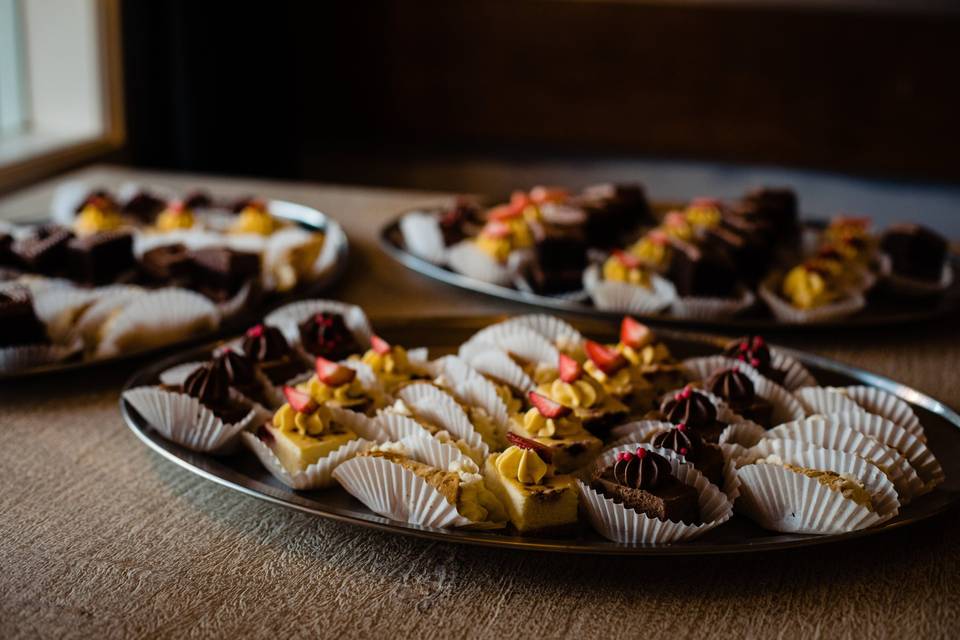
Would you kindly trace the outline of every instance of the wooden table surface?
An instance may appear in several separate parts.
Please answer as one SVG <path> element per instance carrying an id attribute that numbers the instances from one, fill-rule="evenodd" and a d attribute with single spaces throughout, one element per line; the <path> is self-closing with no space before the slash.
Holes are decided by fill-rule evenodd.
<path id="1" fill-rule="evenodd" d="M 246 497 L 198 478 L 150 452 L 125 428 L 116 405 L 123 380 L 142 362 L 109 367 L 0 385 L 0 637 L 410 637 L 596 637 L 608 640 L 652 634 L 684 638 L 725 637 L 955 637 L 960 626 L 960 516 L 955 512 L 918 526 L 861 541 L 815 549 L 747 556 L 682 559 L 623 559 L 546 555 L 457 546 L 400 537 L 322 520 Z M 376 234 L 384 219 L 399 210 L 444 199 L 438 194 L 144 173 L 111 167 L 90 167 L 73 175 L 110 188 L 131 180 L 186 189 L 202 185 L 219 194 L 275 196 L 315 206 L 341 220 L 351 240 L 350 270 L 329 296 L 364 306 L 371 316 L 424 316 L 528 311 L 436 283 L 400 267 L 377 249 Z M 960 338 L 956 317 L 921 327 L 797 337 L 775 336 L 778 342 L 810 350 L 896 378 L 956 408 L 960 406 Z M 0 200 L 0 218 L 28 219 L 44 211 L 53 187 L 50 181 Z"/>

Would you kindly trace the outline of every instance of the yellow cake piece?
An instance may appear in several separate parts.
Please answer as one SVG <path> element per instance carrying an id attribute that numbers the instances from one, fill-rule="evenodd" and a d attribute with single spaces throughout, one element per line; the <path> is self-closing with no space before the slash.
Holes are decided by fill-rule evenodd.
<path id="1" fill-rule="evenodd" d="M 345 426 L 333 421 L 329 413 L 322 406 L 310 413 L 298 413 L 289 404 L 285 404 L 275 413 L 272 423 L 265 425 L 273 439 L 268 444 L 283 466 L 291 473 L 302 471 L 322 458 L 327 456 L 349 442 L 358 438 L 357 434 Z"/>
<path id="2" fill-rule="evenodd" d="M 547 465 L 532 451 L 513 446 L 500 454 L 492 454 L 487 458 L 484 468 L 484 479 L 487 486 L 505 507 L 511 523 L 518 532 L 527 534 L 536 532 L 545 533 L 570 527 L 576 524 L 578 516 L 578 493 L 574 477 L 549 474 Z"/>

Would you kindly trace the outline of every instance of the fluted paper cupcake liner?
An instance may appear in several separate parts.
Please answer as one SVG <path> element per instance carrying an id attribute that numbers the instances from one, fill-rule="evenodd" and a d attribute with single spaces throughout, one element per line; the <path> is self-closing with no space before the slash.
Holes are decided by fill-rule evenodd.
<path id="1" fill-rule="evenodd" d="M 800 309 L 795 307 L 782 297 L 774 290 L 775 281 L 769 278 L 760 284 L 758 291 L 759 295 L 764 301 L 777 319 L 783 322 L 802 324 L 807 324 L 830 321 L 852 315 L 862 309 L 865 305 L 865 299 L 861 293 L 854 291 L 850 292 L 838 301 L 811 309 Z"/>
<path id="2" fill-rule="evenodd" d="M 676 289 L 670 281 L 656 274 L 651 274 L 651 287 L 645 287 L 617 281 L 605 280 L 601 277 L 600 265 L 592 264 L 585 269 L 583 276 L 583 285 L 596 307 L 605 310 L 646 315 L 656 314 L 671 306 L 677 299 Z"/>
<path id="3" fill-rule="evenodd" d="M 442 265 L 447 262 L 447 252 L 441 228 L 435 215 L 419 211 L 415 211 L 404 215 L 400 220 L 399 227 L 406 248 L 413 254 L 435 264 Z"/>
<path id="4" fill-rule="evenodd" d="M 835 388 L 850 398 L 865 411 L 887 418 L 921 440 L 926 441 L 924 430 L 917 416 L 908 403 L 891 393 L 878 388 L 861 385 Z"/>
<path id="5" fill-rule="evenodd" d="M 784 372 L 784 380 L 782 386 L 789 391 L 793 392 L 803 387 L 810 386 L 816 386 L 818 383 L 812 374 L 798 361 L 790 356 L 775 349 L 771 349 L 771 367 L 775 370 Z"/>
<path id="6" fill-rule="evenodd" d="M 669 431 L 676 426 L 671 422 L 656 420 L 641 420 L 630 422 L 613 427 L 610 432 L 613 442 L 604 449 L 611 449 L 630 444 L 649 443 L 657 434 Z"/>
<path id="7" fill-rule="evenodd" d="M 17 372 L 35 367 L 64 361 L 79 352 L 82 348 L 81 342 L 78 338 L 67 344 L 34 344 L 0 348 L 0 372 L 5 373 Z"/>
<path id="8" fill-rule="evenodd" d="M 790 440 L 809 443 L 821 448 L 846 452 L 866 459 L 885 472 L 894 484 L 899 496 L 901 504 L 907 504 L 923 490 L 923 484 L 915 470 L 901 453 L 877 440 L 851 428 L 835 424 L 830 424 L 819 418 L 809 418 L 803 420 L 787 423 L 769 431 L 765 437 L 770 440 Z"/>
<path id="9" fill-rule="evenodd" d="M 325 236 L 323 244 L 316 260 L 313 266 L 311 275 L 313 280 L 319 280 L 327 276 L 337 265 L 339 257 L 340 248 L 347 244 L 347 237 L 341 226 L 337 223 L 330 221 L 327 225 L 324 232 Z"/>
<path id="10" fill-rule="evenodd" d="M 948 259 L 943 266 L 939 280 L 935 282 L 907 277 L 890 271 L 885 274 L 885 282 L 890 290 L 900 295 L 914 297 L 925 297 L 941 294 L 950 288 L 954 279 L 954 270 Z"/>
<path id="11" fill-rule="evenodd" d="M 665 457 L 670 463 L 673 475 L 681 482 L 696 489 L 699 496 L 699 506 L 702 523 L 696 524 L 660 520 L 627 508 L 593 489 L 581 479 L 577 480 L 581 497 L 593 528 L 604 537 L 615 542 L 632 545 L 662 545 L 691 540 L 724 523 L 733 516 L 733 504 L 729 497 L 709 481 L 689 463 L 685 462 L 674 451 L 643 446 Z M 620 451 L 635 450 L 636 446 L 629 445 L 606 452 L 597 463 L 597 468 L 612 463 Z"/>
<path id="12" fill-rule="evenodd" d="M 512 317 L 497 324 L 502 332 L 511 326 L 517 325 L 526 327 L 541 335 L 558 348 L 567 351 L 576 351 L 584 341 L 582 334 L 568 322 L 554 316 L 546 314 L 525 314 Z"/>
<path id="13" fill-rule="evenodd" d="M 157 387 L 138 387 L 124 392 L 123 396 L 161 436 L 194 451 L 205 452 L 224 452 L 242 430 L 259 426 L 268 419 L 270 415 L 253 408 L 238 423 L 226 424 L 196 398 L 177 392 L 166 391 Z M 231 391 L 231 396 L 238 400 L 243 399 L 240 394 Z"/>
<path id="14" fill-rule="evenodd" d="M 300 339 L 298 325 L 312 315 L 323 312 L 342 315 L 345 324 L 359 344 L 365 347 L 370 344 L 370 339 L 373 333 L 369 320 L 363 310 L 358 306 L 325 299 L 313 299 L 294 302 L 283 306 L 269 313 L 264 319 L 264 323 L 279 328 L 284 334 L 289 343 L 299 345 Z"/>
<path id="15" fill-rule="evenodd" d="M 505 435 L 509 427 L 509 416 L 508 409 L 498 393 L 495 385 L 460 358 L 451 355 L 442 357 L 429 364 L 431 375 L 438 379 L 444 379 L 449 386 L 448 391 L 459 401 L 483 411 L 496 429 L 494 436 L 495 443 L 488 442 L 492 449 L 506 446 Z"/>
<path id="16" fill-rule="evenodd" d="M 708 320 L 731 317 L 750 308 L 755 302 L 756 298 L 752 291 L 742 286 L 738 288 L 737 296 L 732 298 L 721 298 L 686 296 L 678 296 L 671 305 L 673 314 L 679 317 L 700 320 Z"/>
<path id="17" fill-rule="evenodd" d="M 475 354 L 487 351 L 493 347 L 518 357 L 528 362 L 541 364 L 556 367 L 559 359 L 559 349 L 549 340 L 529 327 L 517 324 L 494 324 L 479 331 L 460 347 L 459 355 L 470 364 Z"/>
<path id="18" fill-rule="evenodd" d="M 845 394 L 839 393 L 834 387 L 807 387 L 797 390 L 794 395 L 808 415 L 825 415 L 837 413 L 865 411 L 859 405 Z"/>
<path id="19" fill-rule="evenodd" d="M 468 239 L 447 248 L 447 263 L 453 270 L 471 278 L 492 284 L 504 286 L 509 285 L 522 266 L 529 261 L 531 254 L 528 250 L 513 250 L 505 263 L 500 263 L 478 248 L 474 240 Z"/>
<path id="20" fill-rule="evenodd" d="M 222 319 L 229 319 L 233 318 L 245 310 L 254 306 L 257 296 L 258 285 L 255 285 L 254 280 L 248 280 L 232 297 L 223 302 L 216 303 Z"/>
<path id="21" fill-rule="evenodd" d="M 182 385 L 190 374 L 200 367 L 204 365 L 205 361 L 192 361 L 179 364 L 162 371 L 159 375 L 160 383 L 166 386 L 173 387 L 178 387 Z"/>
<path id="22" fill-rule="evenodd" d="M 286 469 L 271 448 L 250 431 L 241 432 L 241 437 L 245 446 L 253 452 L 268 471 L 282 483 L 295 490 L 312 490 L 326 488 L 334 484 L 332 473 L 337 466 L 350 459 L 376 442 L 384 441 L 386 438 L 380 426 L 365 416 L 352 411 L 329 407 L 333 420 L 343 424 L 356 433 L 359 437 L 348 442 L 303 470 L 292 473 Z"/>
<path id="23" fill-rule="evenodd" d="M 489 448 L 470 421 L 466 413 L 453 397 L 430 383 L 413 383 L 400 389 L 397 395 L 418 417 L 447 431 L 455 438 L 462 440 L 473 450 L 479 453 L 481 463 L 489 453 Z"/>
<path id="24" fill-rule="evenodd" d="M 52 342 L 61 344 L 70 342 L 75 330 L 76 323 L 80 320 L 84 311 L 96 302 L 101 293 L 96 289 L 83 289 L 71 287 L 54 287 L 33 295 L 33 306 L 38 319 L 45 325 L 47 334 Z"/>
<path id="25" fill-rule="evenodd" d="M 503 351 L 495 350 L 490 350 L 485 347 L 477 349 L 468 349 L 466 354 L 462 351 L 459 357 L 483 375 L 493 379 L 523 393 L 533 390 L 536 385 L 532 378 Z"/>
<path id="26" fill-rule="evenodd" d="M 728 425 L 721 433 L 718 439 L 719 445 L 738 445 L 744 447 L 750 447 L 756 444 L 766 434 L 766 430 L 761 426 L 749 420 L 746 420 Z"/>
<path id="27" fill-rule="evenodd" d="M 448 470 L 454 465 L 458 465 L 471 459 L 452 443 L 441 442 L 427 433 L 413 433 L 400 439 L 399 442 L 410 458 L 429 465 L 437 469 Z"/>
<path id="28" fill-rule="evenodd" d="M 751 464 L 740 467 L 738 474 L 741 484 L 741 494 L 736 506 L 765 529 L 787 533 L 836 534 L 862 529 L 878 524 L 896 515 L 899 510 L 899 503 L 894 485 L 881 470 L 857 456 L 837 451 L 814 448 L 792 451 L 781 456 L 784 461 L 801 467 L 834 472 L 856 478 L 873 497 L 874 511 L 821 484 L 817 480 L 789 470 L 777 464 Z"/>
<path id="29" fill-rule="evenodd" d="M 103 326 L 103 336 L 96 350 L 97 357 L 105 357 L 162 346 L 183 340 L 192 336 L 199 336 L 214 331 L 219 325 L 220 315 L 215 305 L 202 295 L 182 289 L 168 288 L 153 291 L 132 301 Z"/>
<path id="30" fill-rule="evenodd" d="M 111 316 L 135 300 L 146 295 L 147 291 L 139 287 L 129 286 L 107 293 L 101 296 L 86 309 L 74 327 L 74 332 L 81 337 L 87 351 L 95 351 L 100 339 L 100 329 Z"/>

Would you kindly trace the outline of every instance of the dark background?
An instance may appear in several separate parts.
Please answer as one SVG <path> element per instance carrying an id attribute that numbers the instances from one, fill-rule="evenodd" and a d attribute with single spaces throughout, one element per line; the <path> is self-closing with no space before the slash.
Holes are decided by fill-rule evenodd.
<path id="1" fill-rule="evenodd" d="M 829 3 L 711 3 L 610 1 L 408 2 L 292 2 L 220 3 L 171 0 L 162 3 L 126 0 L 122 7 L 129 162 L 138 166 L 204 172 L 430 188 L 483 190 L 483 184 L 441 184 L 450 178 L 428 169 L 438 163 L 571 157 L 661 157 L 806 167 L 874 176 L 959 182 L 960 18 L 955 3 L 846 2 L 839 9 Z"/>

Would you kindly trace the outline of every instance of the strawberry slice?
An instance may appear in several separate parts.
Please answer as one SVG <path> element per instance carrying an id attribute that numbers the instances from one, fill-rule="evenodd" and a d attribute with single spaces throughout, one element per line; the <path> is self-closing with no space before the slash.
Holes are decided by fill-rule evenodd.
<path id="1" fill-rule="evenodd" d="M 283 391 L 285 398 L 292 408 L 299 413 L 312 413 L 318 408 L 317 404 L 308 393 L 300 391 L 293 387 L 289 386 L 284 386 Z"/>
<path id="2" fill-rule="evenodd" d="M 326 385 L 334 387 L 343 385 L 352 382 L 356 376 L 356 370 L 333 361 L 320 357 L 316 358 L 315 367 L 318 379 Z"/>
<path id="3" fill-rule="evenodd" d="M 561 380 L 567 383 L 575 382 L 582 375 L 582 366 L 576 360 L 565 354 L 561 353 L 559 357 L 559 376 Z"/>
<path id="4" fill-rule="evenodd" d="M 529 391 L 528 397 L 533 406 L 546 418 L 555 419 L 561 418 L 571 413 L 571 408 L 567 407 L 533 391 Z"/>
<path id="5" fill-rule="evenodd" d="M 487 219 L 492 222 L 500 222 L 518 217 L 522 214 L 522 209 L 517 209 L 510 205 L 501 205 L 492 209 L 488 212 Z"/>
<path id="6" fill-rule="evenodd" d="M 525 208 L 531 204 L 531 199 L 527 194 L 522 191 L 515 191 L 511 194 L 511 198 L 508 207 L 517 214 L 522 213 Z"/>
<path id="7" fill-rule="evenodd" d="M 593 363 L 604 373 L 610 375 L 614 373 L 626 365 L 626 360 L 620 353 L 613 349 L 608 348 L 594 341 L 587 340 L 585 343 L 585 349 L 588 356 Z"/>
<path id="8" fill-rule="evenodd" d="M 252 338 L 258 338 L 263 336 L 265 330 L 263 324 L 258 324 L 249 328 L 246 332 L 246 336 Z"/>
<path id="9" fill-rule="evenodd" d="M 542 460 L 548 464 L 552 462 L 552 454 L 549 448 L 542 444 L 534 440 L 526 438 L 512 432 L 508 432 L 505 437 L 510 443 L 519 448 L 534 451 Z"/>
<path id="10" fill-rule="evenodd" d="M 504 222 L 500 220 L 492 220 L 483 227 L 481 233 L 485 236 L 498 239 L 508 237 L 510 234 L 510 227 Z"/>
<path id="11" fill-rule="evenodd" d="M 391 352 L 391 345 L 377 335 L 373 335 L 371 338 L 371 345 L 373 350 L 377 353 L 381 355 L 385 355 Z"/>
<path id="12" fill-rule="evenodd" d="M 620 338 L 622 343 L 632 348 L 640 348 L 651 341 L 652 333 L 648 327 L 630 316 L 625 316 L 622 321 L 621 327 Z"/>
<path id="13" fill-rule="evenodd" d="M 541 204 L 549 202 L 561 202 L 568 198 L 567 190 L 557 187 L 535 186 L 530 192 L 530 199 L 537 204 Z"/>
<path id="14" fill-rule="evenodd" d="M 634 255 L 615 248 L 612 253 L 623 266 L 629 269 L 638 268 L 641 264 L 640 260 Z"/>

